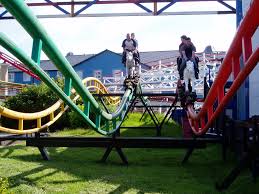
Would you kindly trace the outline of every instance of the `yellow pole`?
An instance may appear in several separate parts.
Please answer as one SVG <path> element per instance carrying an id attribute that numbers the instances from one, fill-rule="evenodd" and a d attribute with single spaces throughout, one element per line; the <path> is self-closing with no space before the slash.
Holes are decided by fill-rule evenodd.
<path id="1" fill-rule="evenodd" d="M 23 119 L 19 119 L 18 128 L 18 130 L 23 130 Z"/>

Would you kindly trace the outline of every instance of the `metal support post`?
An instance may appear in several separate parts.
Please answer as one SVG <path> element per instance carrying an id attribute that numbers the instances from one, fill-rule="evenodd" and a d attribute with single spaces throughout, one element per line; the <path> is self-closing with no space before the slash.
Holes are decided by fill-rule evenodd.
<path id="1" fill-rule="evenodd" d="M 40 152 L 43 159 L 43 160 L 47 160 L 46 161 L 50 160 L 50 157 L 49 156 L 46 148 L 42 146 L 37 146 Z M 36 133 L 35 134 L 35 139 L 39 139 L 40 137 L 40 133 L 38 132 Z"/>

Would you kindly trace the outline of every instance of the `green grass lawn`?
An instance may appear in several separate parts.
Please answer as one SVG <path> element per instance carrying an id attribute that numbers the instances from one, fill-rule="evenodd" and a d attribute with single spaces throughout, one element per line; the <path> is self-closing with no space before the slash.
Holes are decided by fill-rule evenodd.
<path id="1" fill-rule="evenodd" d="M 121 161 L 116 152 L 113 151 L 106 164 L 98 162 L 102 156 L 105 150 L 104 148 L 48 148 L 51 161 L 43 161 L 37 148 L 26 147 L 24 141 L 11 146 L 5 147 L 0 147 L 0 177 L 7 177 L 9 184 L 7 193 L 63 193 L 71 194 L 76 193 L 82 194 L 85 193 L 111 194 L 130 193 L 161 193 L 184 194 L 207 194 L 218 193 L 214 187 L 215 182 L 221 180 L 228 173 L 235 163 L 232 159 L 224 163 L 221 158 L 221 147 L 218 145 L 212 145 L 202 150 L 195 150 L 189 161 L 185 165 L 181 165 L 181 161 L 185 153 L 185 150 L 173 149 L 123 149 L 129 161 L 129 166 L 122 165 Z M 259 194 L 259 183 L 253 183 L 250 173 L 247 169 L 238 178 L 225 193 L 242 194 Z M 97 136 L 97 134 L 91 130 L 79 129 L 73 130 L 65 130 L 51 135 L 55 136 Z M 154 129 L 125 129 L 121 132 L 123 136 L 137 136 L 141 135 L 154 136 L 155 132 Z M 163 135 L 178 136 L 181 134 L 179 126 L 172 122 L 162 130 Z M 146 118 L 145 122 L 136 122 L 140 115 L 134 113 L 124 124 L 124 126 L 151 125 L 151 122 Z"/>

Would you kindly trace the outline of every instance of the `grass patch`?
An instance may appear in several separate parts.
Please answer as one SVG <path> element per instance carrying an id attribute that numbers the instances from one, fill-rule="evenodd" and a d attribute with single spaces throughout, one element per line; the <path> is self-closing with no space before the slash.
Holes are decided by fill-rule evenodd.
<path id="1" fill-rule="evenodd" d="M 49 148 L 49 153 L 52 161 L 43 161 L 37 149 L 20 145 L 0 148 L 0 165 L 1 167 L 0 176 L 8 178 L 9 184 L 8 191 L 12 193 L 114 193 L 168 193 L 205 194 L 218 193 L 214 188 L 215 182 L 221 179 L 233 166 L 233 162 L 223 163 L 220 157 L 219 147 L 215 146 L 211 146 L 204 150 L 196 150 L 188 163 L 184 165 L 179 164 L 185 153 L 184 150 L 179 150 L 173 149 L 169 150 L 165 149 L 161 150 L 157 149 L 123 149 L 131 164 L 127 167 L 122 165 L 120 159 L 114 151 L 106 164 L 98 163 L 105 149 L 85 148 L 86 149 L 77 148 Z M 233 184 L 225 193 L 242 194 L 240 193 L 253 194 L 258 193 L 259 185 L 252 182 L 251 176 L 246 170 Z"/>
<path id="2" fill-rule="evenodd" d="M 109 194 L 134 193 L 138 194 L 145 193 L 195 194 L 219 194 L 214 187 L 215 182 L 222 179 L 229 171 L 235 163 L 232 159 L 224 163 L 221 158 L 221 147 L 217 145 L 213 145 L 203 150 L 195 150 L 189 162 L 181 166 L 181 162 L 186 150 L 178 149 L 122 149 L 128 158 L 130 165 L 126 166 L 121 165 L 121 161 L 116 152 L 113 151 L 106 164 L 97 162 L 101 159 L 105 149 L 101 148 L 48 148 L 51 159 L 50 161 L 43 161 L 37 148 L 28 147 L 22 142 L 13 146 L 5 147 L 0 147 L 0 177 L 5 177 L 8 181 L 8 192 L 11 193 L 41 194 L 46 193 L 74 194 L 93 193 Z M 251 175 L 248 171 L 244 171 L 224 194 L 258 194 L 259 188 L 259 184 L 253 183 Z M 92 130 L 76 129 L 74 130 L 66 130 L 52 134 L 56 136 L 94 136 L 98 135 Z M 154 129 L 146 131 L 141 129 L 131 130 L 123 129 L 122 135 L 137 136 L 141 134 L 155 136 Z M 163 135 L 176 135 L 180 136 L 181 132 L 179 126 L 171 122 L 162 131 Z M 127 126 L 135 124 L 131 116 L 123 125 Z M 146 119 L 141 125 L 149 124 Z"/>
<path id="3" fill-rule="evenodd" d="M 151 127 L 155 127 L 155 125 L 149 115 L 145 114 L 142 120 L 140 122 L 140 119 L 142 115 L 141 113 L 135 113 L 133 114 L 129 114 L 126 118 L 122 125 L 122 127 L 128 127 L 126 126 L 134 127 L 132 126 L 141 127 L 149 127 L 151 128 L 138 129 L 134 129 L 122 128 L 121 131 L 121 136 L 131 137 L 138 136 L 156 136 L 156 129 Z M 165 123 L 161 132 L 162 136 L 177 137 L 181 137 L 182 135 L 181 127 L 177 123 L 172 120 L 168 121 L 170 122 L 165 122 Z M 55 132 L 57 133 L 53 133 L 53 135 L 62 136 L 101 136 L 101 135 L 93 130 L 77 129 L 64 129 L 66 130 Z M 163 115 L 158 114 L 157 117 L 161 123 L 163 119 Z"/>

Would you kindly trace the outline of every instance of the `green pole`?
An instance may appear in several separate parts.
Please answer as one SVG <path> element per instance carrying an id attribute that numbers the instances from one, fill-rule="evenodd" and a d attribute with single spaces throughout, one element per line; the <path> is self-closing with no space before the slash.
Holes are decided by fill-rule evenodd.
<path id="1" fill-rule="evenodd" d="M 31 56 L 32 60 L 39 65 L 40 65 L 41 54 L 42 48 L 42 41 L 40 39 L 36 38 L 34 39 L 33 40 L 32 54 Z"/>
<path id="2" fill-rule="evenodd" d="M 38 64 L 39 66 L 40 64 L 41 55 L 42 47 L 42 41 L 40 39 L 36 38 L 34 39 L 33 40 L 32 52 L 31 56 L 32 60 Z M 34 79 L 35 78 L 31 77 L 32 81 L 32 83 L 34 83 Z"/>

